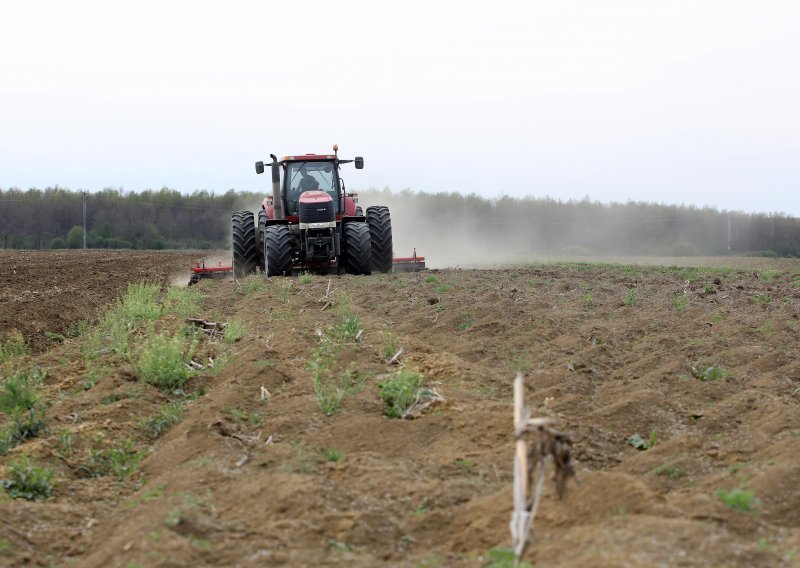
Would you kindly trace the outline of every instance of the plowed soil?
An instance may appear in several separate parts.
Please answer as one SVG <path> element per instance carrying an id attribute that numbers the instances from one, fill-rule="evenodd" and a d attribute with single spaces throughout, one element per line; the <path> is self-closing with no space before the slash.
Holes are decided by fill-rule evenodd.
<path id="1" fill-rule="evenodd" d="M 234 344 L 205 339 L 197 360 L 217 362 L 190 381 L 192 393 L 181 421 L 154 440 L 146 435 L 141 421 L 178 396 L 139 382 L 131 368 L 122 364 L 88 389 L 81 350 L 85 337 L 52 338 L 83 318 L 94 318 L 128 281 L 151 280 L 166 284 L 194 255 L 117 253 L 0 253 L 0 330 L 20 329 L 33 347 L 32 354 L 11 359 L 1 370 L 38 367 L 47 371 L 41 396 L 49 402 L 47 434 L 23 443 L 0 458 L 0 477 L 7 477 L 9 463 L 23 454 L 55 471 L 53 497 L 39 503 L 0 497 L 0 564 L 42 566 L 485 566 L 491 548 L 508 547 L 512 492 L 512 381 L 516 369 L 525 371 L 527 402 L 534 416 L 551 416 L 573 439 L 578 473 L 560 502 L 548 481 L 526 560 L 538 566 L 798 566 L 800 550 L 800 262 L 720 259 L 713 268 L 586 264 L 544 264 L 492 270 L 436 270 L 413 274 L 327 277 L 201 282 L 204 319 L 242 322 L 247 335 Z M 355 385 L 336 413 L 327 417 L 316 401 L 309 362 L 322 334 L 339 320 L 336 308 L 323 309 L 332 298 L 349 297 L 364 333 L 338 355 L 332 367 L 338 377 L 348 372 Z M 389 347 L 403 348 L 402 366 L 417 369 L 446 399 L 412 420 L 386 418 L 377 383 L 398 370 L 386 362 Z M 85 475 L 92 448 L 126 441 L 146 455 L 130 477 Z M 158 322 L 164 329 L 179 329 L 182 324 L 174 314 Z M 654 446 L 638 450 L 629 441 L 635 433 Z M 739 502 L 725 491 L 741 490 Z"/>

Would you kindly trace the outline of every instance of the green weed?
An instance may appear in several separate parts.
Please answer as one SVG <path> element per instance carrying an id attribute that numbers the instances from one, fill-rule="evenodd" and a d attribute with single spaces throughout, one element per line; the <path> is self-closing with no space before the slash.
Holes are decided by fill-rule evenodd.
<path id="1" fill-rule="evenodd" d="M 589 293 L 585 293 L 582 297 L 582 301 L 587 304 L 592 304 L 593 300 L 593 296 Z"/>
<path id="2" fill-rule="evenodd" d="M 442 294 L 448 292 L 452 287 L 451 285 L 447 284 L 442 284 L 444 285 L 437 286 L 434 290 L 438 293 Z"/>
<path id="3" fill-rule="evenodd" d="M 626 292 L 625 297 L 623 302 L 625 306 L 633 306 L 637 303 L 638 299 L 638 292 L 636 288 L 629 288 Z"/>
<path id="4" fill-rule="evenodd" d="M 196 316 L 202 306 L 203 294 L 197 287 L 183 287 L 171 286 L 168 291 L 164 303 L 164 307 L 167 312 L 175 313 L 184 318 Z"/>
<path id="5" fill-rule="evenodd" d="M 51 481 L 55 471 L 32 464 L 27 456 L 24 455 L 10 463 L 9 478 L 1 482 L 7 493 L 13 499 L 24 499 L 32 501 L 43 501 L 52 495 L 53 488 Z"/>
<path id="6" fill-rule="evenodd" d="M 343 453 L 335 448 L 330 448 L 322 452 L 323 457 L 328 461 L 333 462 L 337 462 L 341 460 L 343 456 Z"/>
<path id="7" fill-rule="evenodd" d="M 0 339 L 0 363 L 4 363 L 14 357 L 24 355 L 28 352 L 26 341 L 20 332 L 15 330 L 6 336 L 5 340 Z"/>
<path id="8" fill-rule="evenodd" d="M 516 557 L 513 550 L 504 548 L 494 548 L 488 551 L 488 562 L 485 566 L 488 568 L 533 568 L 530 564 L 526 562 L 517 563 Z"/>
<path id="9" fill-rule="evenodd" d="M 138 467 L 140 461 L 145 457 L 145 453 L 135 451 L 132 440 L 126 439 L 118 447 L 97 449 L 90 452 L 90 469 L 95 476 L 101 476 L 108 475 L 112 473 L 121 479 L 127 478 L 135 472 Z"/>
<path id="10" fill-rule="evenodd" d="M 681 293 L 671 295 L 671 303 L 673 307 L 676 311 L 683 311 L 687 307 L 688 303 L 688 299 L 686 295 Z"/>
<path id="11" fill-rule="evenodd" d="M 142 347 L 139 353 L 135 367 L 137 375 L 140 379 L 163 390 L 171 390 L 183 388 L 189 379 L 197 372 L 187 364 L 192 358 L 197 345 L 194 341 L 187 345 L 180 336 L 171 336 L 164 334 L 158 334 L 150 337 Z"/>
<path id="12" fill-rule="evenodd" d="M 656 430 L 652 430 L 649 435 L 647 441 L 638 434 L 635 434 L 629 437 L 628 441 L 633 447 L 639 450 L 646 450 L 652 448 L 656 444 L 657 438 Z"/>
<path id="13" fill-rule="evenodd" d="M 672 479 L 678 479 L 684 476 L 685 472 L 681 468 L 677 466 L 667 464 L 663 464 L 655 469 L 654 472 L 656 475 L 663 476 L 665 475 L 670 477 Z"/>
<path id="14" fill-rule="evenodd" d="M 781 275 L 781 271 L 774 269 L 765 269 L 758 272 L 758 278 L 765 282 L 769 282 L 777 278 Z"/>
<path id="15" fill-rule="evenodd" d="M 730 372 L 726 370 L 720 365 L 715 364 L 711 365 L 707 365 L 699 362 L 697 365 L 691 367 L 692 375 L 697 379 L 704 382 L 708 382 L 717 380 L 731 376 Z"/>
<path id="16" fill-rule="evenodd" d="M 753 297 L 752 302 L 755 304 L 760 304 L 769 305 L 772 301 L 772 297 L 768 294 L 760 294 Z"/>
<path id="17" fill-rule="evenodd" d="M 282 303 L 289 303 L 289 297 L 292 286 L 292 280 L 288 278 L 284 278 L 280 286 L 279 291 L 279 297 Z"/>
<path id="18" fill-rule="evenodd" d="M 406 412 L 416 401 L 423 384 L 423 377 L 418 371 L 409 369 L 402 369 L 393 376 L 379 383 L 379 395 L 385 404 L 385 411 L 388 416 L 394 418 L 402 418 Z"/>
<path id="19" fill-rule="evenodd" d="M 439 280 L 438 279 L 435 275 L 430 275 L 426 277 L 425 282 L 430 284 L 435 283 Z"/>
<path id="20" fill-rule="evenodd" d="M 72 323 L 67 330 L 67 337 L 78 337 L 82 336 L 86 334 L 89 328 L 89 320 L 83 319 L 76 322 Z"/>
<path id="21" fill-rule="evenodd" d="M 58 433 L 57 438 L 58 454 L 67 457 L 71 456 L 74 450 L 74 434 L 71 432 L 65 430 Z"/>
<path id="22" fill-rule="evenodd" d="M 716 496 L 728 506 L 734 509 L 745 512 L 753 512 L 757 503 L 757 499 L 752 492 L 735 489 L 729 491 L 720 489 L 716 492 Z"/>
<path id="23" fill-rule="evenodd" d="M 303 272 L 299 275 L 298 279 L 299 283 L 304 284 L 308 284 L 312 283 L 314 279 L 312 274 L 308 272 Z"/>
<path id="24" fill-rule="evenodd" d="M 224 341 L 227 343 L 232 344 L 240 340 L 246 335 L 246 331 L 242 322 L 238 320 L 232 320 L 227 323 L 223 332 Z"/>
<path id="25" fill-rule="evenodd" d="M 381 352 L 383 359 L 389 359 L 397 353 L 399 349 L 399 341 L 397 335 L 391 332 L 387 332 L 383 334 Z"/>
<path id="26" fill-rule="evenodd" d="M 142 421 L 141 427 L 150 438 L 155 440 L 168 429 L 180 422 L 185 406 L 183 401 L 175 401 L 164 406 L 160 409 L 159 413 Z"/>

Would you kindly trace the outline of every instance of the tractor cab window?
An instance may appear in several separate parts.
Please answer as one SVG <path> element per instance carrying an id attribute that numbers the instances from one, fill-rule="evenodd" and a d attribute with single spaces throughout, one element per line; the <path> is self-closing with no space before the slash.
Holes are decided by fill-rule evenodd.
<path id="1" fill-rule="evenodd" d="M 288 162 L 286 173 L 287 181 L 287 215 L 297 215 L 300 194 L 305 191 L 326 191 L 333 199 L 335 211 L 339 212 L 339 202 L 337 198 L 335 171 L 333 162 L 327 161 L 313 162 Z"/>

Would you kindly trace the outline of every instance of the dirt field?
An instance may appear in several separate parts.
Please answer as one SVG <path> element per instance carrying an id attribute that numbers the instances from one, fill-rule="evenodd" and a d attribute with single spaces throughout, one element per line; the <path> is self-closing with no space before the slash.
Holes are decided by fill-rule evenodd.
<path id="1" fill-rule="evenodd" d="M 89 334 L 61 339 L 78 320 L 95 317 L 128 281 L 152 280 L 165 285 L 185 271 L 194 255 L 162 253 L 0 253 L 0 334 L 19 328 L 32 346 L 32 354 L 12 358 L 0 372 L 34 368 L 47 370 L 41 396 L 48 401 L 47 432 L 0 456 L 0 478 L 7 478 L 10 463 L 23 454 L 55 471 L 53 496 L 41 503 L 0 496 L 0 565 L 61 566 L 486 566 L 490 549 L 509 546 L 513 444 L 511 383 L 516 369 L 525 370 L 528 403 L 535 415 L 552 416 L 573 439 L 578 475 L 561 502 L 548 482 L 526 561 L 539 566 L 799 566 L 800 560 L 800 262 L 725 258 L 713 268 L 568 264 L 551 264 L 493 270 L 438 270 L 415 274 L 334 277 L 202 282 L 202 318 L 243 324 L 246 335 L 234 344 L 204 340 L 197 353 L 218 363 L 191 380 L 182 419 L 153 441 L 141 423 L 178 396 L 138 381 L 130 365 L 113 366 L 100 380 L 87 384 L 88 363 L 81 355 Z M 338 322 L 336 308 L 322 310 L 325 297 L 350 298 L 364 334 L 337 355 L 331 369 L 354 383 L 338 412 L 329 417 L 319 409 L 309 363 L 323 333 Z M 412 421 L 387 418 L 377 384 L 397 368 L 386 364 L 385 350 L 393 345 L 404 350 L 403 366 L 416 369 L 447 399 Z M 93 451 L 127 441 L 145 456 L 130 475 L 86 475 Z M 157 323 L 160 329 L 179 330 L 182 319 L 168 314 Z M 655 445 L 643 451 L 629 443 L 635 433 Z"/>

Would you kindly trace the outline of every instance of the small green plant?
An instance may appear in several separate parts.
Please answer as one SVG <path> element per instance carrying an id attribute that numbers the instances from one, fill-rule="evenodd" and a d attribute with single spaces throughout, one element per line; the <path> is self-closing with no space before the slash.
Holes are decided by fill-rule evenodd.
<path id="1" fill-rule="evenodd" d="M 4 363 L 14 357 L 24 355 L 27 353 L 28 349 L 24 338 L 20 332 L 15 330 L 6 336 L 5 340 L 0 339 L 0 363 Z"/>
<path id="2" fill-rule="evenodd" d="M 135 472 L 141 459 L 146 455 L 142 452 L 135 451 L 132 440 L 126 439 L 118 447 L 97 449 L 90 451 L 90 458 L 91 466 L 89 469 L 97 476 L 107 475 L 112 473 L 121 479 L 127 478 Z"/>
<path id="3" fill-rule="evenodd" d="M 284 278 L 280 286 L 279 291 L 279 297 L 282 303 L 288 303 L 291 290 L 292 286 L 292 280 L 288 278 Z"/>
<path id="4" fill-rule="evenodd" d="M 385 411 L 387 415 L 392 418 L 402 418 L 406 412 L 417 400 L 423 385 L 423 377 L 417 370 L 409 369 L 402 369 L 393 376 L 379 383 L 379 395 L 385 404 Z"/>
<path id="5" fill-rule="evenodd" d="M 308 284 L 312 283 L 314 278 L 312 274 L 308 272 L 303 272 L 299 275 L 298 279 L 299 283 L 304 284 Z"/>
<path id="6" fill-rule="evenodd" d="M 171 336 L 164 334 L 156 334 L 149 338 L 141 348 L 135 367 L 137 376 L 144 381 L 164 390 L 171 390 L 183 388 L 187 382 L 197 372 L 188 364 L 192 359 L 196 346 L 196 342 L 190 342 L 187 346 L 179 335 Z"/>
<path id="7" fill-rule="evenodd" d="M 11 546 L 7 540 L 3 538 L 0 538 L 0 555 L 2 555 L 10 551 L 11 550 Z"/>
<path id="8" fill-rule="evenodd" d="M 350 314 L 342 316 L 338 324 L 334 328 L 335 339 L 341 342 L 350 342 L 354 341 L 361 329 L 360 319 L 355 315 Z"/>
<path id="9" fill-rule="evenodd" d="M 488 551 L 488 564 L 485 564 L 486 568 L 532 568 L 530 564 L 526 562 L 517 563 L 517 559 L 513 550 L 504 548 L 494 548 Z"/>
<path id="10" fill-rule="evenodd" d="M 41 374 L 37 371 L 18 371 L 7 377 L 0 388 L 0 412 L 9 413 L 19 410 L 27 410 L 33 408 L 38 400 L 38 395 L 37 388 L 41 381 Z"/>
<path id="11" fill-rule="evenodd" d="M 67 337 L 78 337 L 82 336 L 86 334 L 89 328 L 89 321 L 85 319 L 82 319 L 70 325 L 67 331 Z"/>
<path id="12" fill-rule="evenodd" d="M 688 299 L 686 295 L 681 293 L 671 295 L 671 303 L 673 307 L 676 311 L 683 311 L 687 307 L 688 303 Z"/>
<path id="13" fill-rule="evenodd" d="M 703 293 L 707 295 L 713 293 L 714 293 L 715 290 L 713 285 L 709 283 L 705 283 L 703 287 Z"/>
<path id="14" fill-rule="evenodd" d="M 67 457 L 71 456 L 74 450 L 74 433 L 65 430 L 58 433 L 57 440 L 58 454 Z"/>
<path id="15" fill-rule="evenodd" d="M 243 338 L 246 334 L 244 324 L 238 320 L 230 320 L 227 324 L 223 332 L 224 341 L 227 343 L 232 344 Z"/>
<path id="16" fill-rule="evenodd" d="M 439 280 L 438 279 L 435 275 L 430 275 L 426 277 L 425 282 L 430 284 L 435 283 Z"/>
<path id="17" fill-rule="evenodd" d="M 24 455 L 10 463 L 9 478 L 2 481 L 3 486 L 9 496 L 13 499 L 24 499 L 32 501 L 43 501 L 52 495 L 53 488 L 51 482 L 54 473 L 51 469 L 34 465 L 27 456 Z"/>
<path id="18" fill-rule="evenodd" d="M 387 332 L 383 334 L 381 352 L 383 359 L 388 359 L 396 354 L 399 349 L 399 341 L 397 335 L 391 332 Z"/>
<path id="19" fill-rule="evenodd" d="M 183 318 L 195 316 L 199 312 L 203 298 L 203 293 L 196 287 L 185 287 L 171 286 L 168 291 L 164 303 L 165 311 L 175 313 Z"/>
<path id="20" fill-rule="evenodd" d="M 668 476 L 672 479 L 679 479 L 685 475 L 685 472 L 679 467 L 674 465 L 664 464 L 655 469 L 654 472 L 656 475 L 663 476 Z"/>
<path id="21" fill-rule="evenodd" d="M 59 343 L 64 341 L 65 340 L 65 336 L 59 333 L 55 333 L 47 331 L 45 331 L 44 334 L 47 339 L 51 341 Z"/>
<path id="22" fill-rule="evenodd" d="M 592 304 L 593 300 L 593 296 L 589 293 L 585 293 L 582 297 L 582 301 L 587 304 Z"/>
<path id="23" fill-rule="evenodd" d="M 183 401 L 175 401 L 162 407 L 159 413 L 144 420 L 141 426 L 150 439 L 156 439 L 167 430 L 180 422 L 185 406 Z"/>
<path id="24" fill-rule="evenodd" d="M 716 496 L 728 506 L 734 509 L 745 512 L 753 512 L 757 503 L 757 500 L 752 492 L 735 489 L 729 491 L 720 489 L 716 492 Z"/>
<path id="25" fill-rule="evenodd" d="M 656 444 L 657 438 L 656 430 L 652 430 L 649 435 L 648 439 L 646 440 L 637 433 L 629 437 L 628 442 L 635 448 L 639 450 L 646 450 L 652 448 Z"/>
<path id="26" fill-rule="evenodd" d="M 638 293 L 637 289 L 632 287 L 627 290 L 625 295 L 624 302 L 624 306 L 633 306 L 637 303 L 638 299 Z"/>
<path id="27" fill-rule="evenodd" d="M 779 270 L 773 269 L 765 269 L 758 272 L 758 278 L 765 282 L 769 282 L 779 277 L 781 273 Z"/>
<path id="28" fill-rule="evenodd" d="M 692 375 L 699 380 L 705 382 L 715 381 L 730 376 L 730 372 L 726 370 L 720 365 L 714 364 L 710 365 L 699 363 L 691 368 Z"/>
<path id="29" fill-rule="evenodd" d="M 772 297 L 768 294 L 760 294 L 753 297 L 752 302 L 756 304 L 760 304 L 769 305 L 772 301 Z"/>
<path id="30" fill-rule="evenodd" d="M 336 462 L 340 461 L 343 456 L 343 453 L 335 448 L 330 448 L 322 452 L 323 457 L 328 461 L 332 462 Z"/>
<path id="31" fill-rule="evenodd" d="M 434 290 L 438 293 L 442 294 L 448 292 L 452 287 L 451 285 L 447 284 L 442 284 L 444 285 L 437 286 Z"/>

